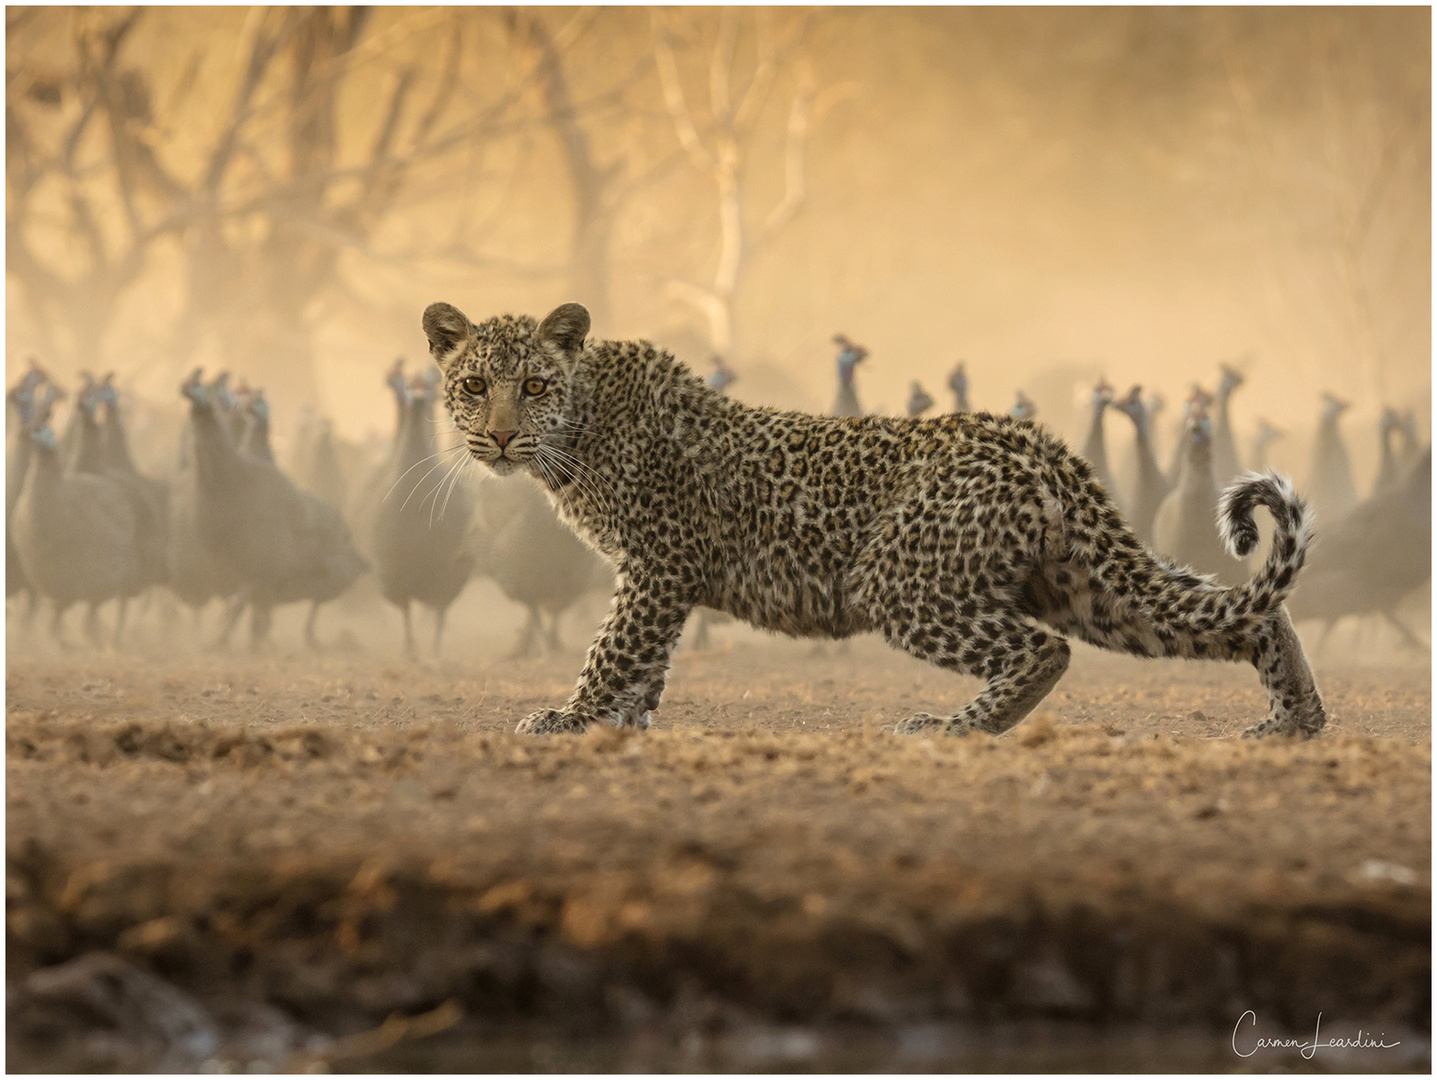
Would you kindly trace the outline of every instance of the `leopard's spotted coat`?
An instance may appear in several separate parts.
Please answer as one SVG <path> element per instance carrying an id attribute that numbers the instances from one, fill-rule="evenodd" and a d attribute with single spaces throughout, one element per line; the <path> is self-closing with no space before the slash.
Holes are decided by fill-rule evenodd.
<path id="1" fill-rule="evenodd" d="M 1324 707 L 1282 602 L 1302 565 L 1311 534 L 1309 512 L 1284 478 L 1250 475 L 1226 492 L 1219 516 L 1229 546 L 1244 555 L 1256 544 L 1253 506 L 1266 505 L 1278 525 L 1267 564 L 1244 585 L 1227 589 L 1150 553 L 1138 542 L 1087 463 L 1035 423 L 976 412 L 928 419 L 832 418 L 746 406 L 713 390 L 670 355 L 647 342 L 585 341 L 590 319 L 581 305 L 565 304 L 543 320 L 502 315 L 476 325 L 450 304 L 433 304 L 422 318 L 432 353 L 443 369 L 446 403 L 473 456 L 501 474 L 526 469 L 547 489 L 564 520 L 614 564 L 618 592 L 568 703 L 524 718 L 520 732 L 578 731 L 595 722 L 646 727 L 664 688 L 670 657 L 691 609 L 701 604 L 786 634 L 839 638 L 871 630 L 913 655 L 987 681 L 978 696 L 949 716 L 909 716 L 897 731 L 1003 732 L 1027 715 L 1055 685 L 1070 660 L 1065 633 L 1106 648 L 1144 655 L 1240 660 L 1254 663 L 1270 697 L 1267 717 L 1246 734 L 1315 734 L 1325 725 Z"/>

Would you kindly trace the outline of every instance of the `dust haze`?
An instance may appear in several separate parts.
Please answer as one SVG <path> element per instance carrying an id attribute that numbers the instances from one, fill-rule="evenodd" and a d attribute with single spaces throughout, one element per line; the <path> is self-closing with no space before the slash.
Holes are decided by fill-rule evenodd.
<path id="1" fill-rule="evenodd" d="M 587 304 L 599 336 L 643 336 L 667 345 L 700 374 L 719 352 L 740 377 L 731 392 L 745 401 L 822 411 L 832 398 L 832 335 L 841 331 L 871 350 L 859 387 L 869 410 L 901 413 L 911 379 L 937 393 L 954 362 L 967 361 L 975 407 L 1005 411 L 1024 388 L 1050 426 L 1070 437 L 1082 429 L 1073 389 L 1103 374 L 1122 391 L 1136 381 L 1177 407 L 1193 381 L 1215 383 L 1217 361 L 1238 361 L 1249 378 L 1232 407 L 1242 429 L 1263 417 L 1290 434 L 1272 449 L 1276 462 L 1300 473 L 1323 389 L 1355 403 L 1346 421 L 1359 466 L 1376 468 L 1376 416 L 1382 405 L 1417 408 L 1427 425 L 1430 345 L 1430 33 L 1426 10 L 600 9 L 293 11 L 254 9 L 12 9 L 7 15 L 7 360 L 11 382 L 30 353 L 62 378 L 113 369 L 132 392 L 165 404 L 191 366 L 225 367 L 270 390 L 281 447 L 311 404 L 355 442 L 389 424 L 381 373 L 397 354 L 425 360 L 418 312 L 444 298 L 477 318 L 507 310 L 539 314 L 568 299 Z"/>

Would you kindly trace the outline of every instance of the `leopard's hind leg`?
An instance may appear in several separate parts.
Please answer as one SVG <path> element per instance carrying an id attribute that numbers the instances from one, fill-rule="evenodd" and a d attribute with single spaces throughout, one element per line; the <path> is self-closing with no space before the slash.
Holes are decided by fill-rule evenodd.
<path id="1" fill-rule="evenodd" d="M 895 730 L 901 735 L 937 729 L 953 735 L 978 731 L 999 735 L 1026 717 L 1052 690 L 1068 666 L 1071 651 L 1064 637 L 1029 617 L 1006 609 L 995 602 L 973 603 L 973 615 L 953 613 L 951 618 L 924 617 L 920 612 L 933 610 L 922 604 L 892 611 L 879 626 L 889 644 L 947 669 L 985 678 L 985 688 L 971 701 L 950 717 L 918 714 L 899 723 Z"/>
<path id="2" fill-rule="evenodd" d="M 1279 607 L 1270 613 L 1256 634 L 1251 659 L 1269 696 L 1269 711 L 1264 720 L 1243 731 L 1244 737 L 1259 737 L 1271 734 L 1298 735 L 1309 738 L 1319 733 L 1326 724 L 1325 708 L 1300 643 L 1285 607 Z"/>
<path id="3" fill-rule="evenodd" d="M 1276 734 L 1309 737 L 1321 731 L 1326 722 L 1325 710 L 1308 663 L 1285 607 L 1277 606 L 1250 630 L 1210 631 L 1169 624 L 1158 634 L 1157 624 L 1143 608 L 1116 604 L 1095 589 L 1079 618 L 1070 611 L 1051 619 L 1053 624 L 1083 641 L 1107 649 L 1151 657 L 1170 657 L 1251 662 L 1268 694 L 1269 706 L 1266 718 L 1242 732 L 1246 738 Z"/>

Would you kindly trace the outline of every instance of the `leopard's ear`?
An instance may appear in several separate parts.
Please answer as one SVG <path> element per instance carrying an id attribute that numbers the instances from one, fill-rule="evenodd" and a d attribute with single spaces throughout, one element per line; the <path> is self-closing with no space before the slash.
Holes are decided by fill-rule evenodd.
<path id="1" fill-rule="evenodd" d="M 455 306 L 442 302 L 434 302 L 425 309 L 422 320 L 423 329 L 428 339 L 431 354 L 442 368 L 457 354 L 457 349 L 468 341 L 474 329 L 467 317 Z"/>
<path id="2" fill-rule="evenodd" d="M 537 337 L 540 342 L 554 345 L 562 354 L 571 358 L 577 355 L 582 348 L 584 339 L 590 328 L 590 316 L 586 308 L 580 304 L 571 302 L 561 305 L 546 316 L 537 329 Z"/>

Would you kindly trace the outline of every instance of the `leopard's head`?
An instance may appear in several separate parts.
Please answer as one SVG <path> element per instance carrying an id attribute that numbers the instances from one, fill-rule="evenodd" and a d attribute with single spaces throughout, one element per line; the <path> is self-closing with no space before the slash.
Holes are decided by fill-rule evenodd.
<path id="1" fill-rule="evenodd" d="M 443 398 L 454 422 L 463 434 L 470 454 L 503 476 L 530 465 L 545 444 L 564 431 L 566 411 L 572 400 L 575 374 L 590 323 L 588 311 L 577 303 L 563 304 L 538 323 L 530 317 L 498 316 L 476 326 L 460 310 L 446 303 L 433 303 L 424 311 L 423 324 L 431 352 L 443 375 Z"/>

